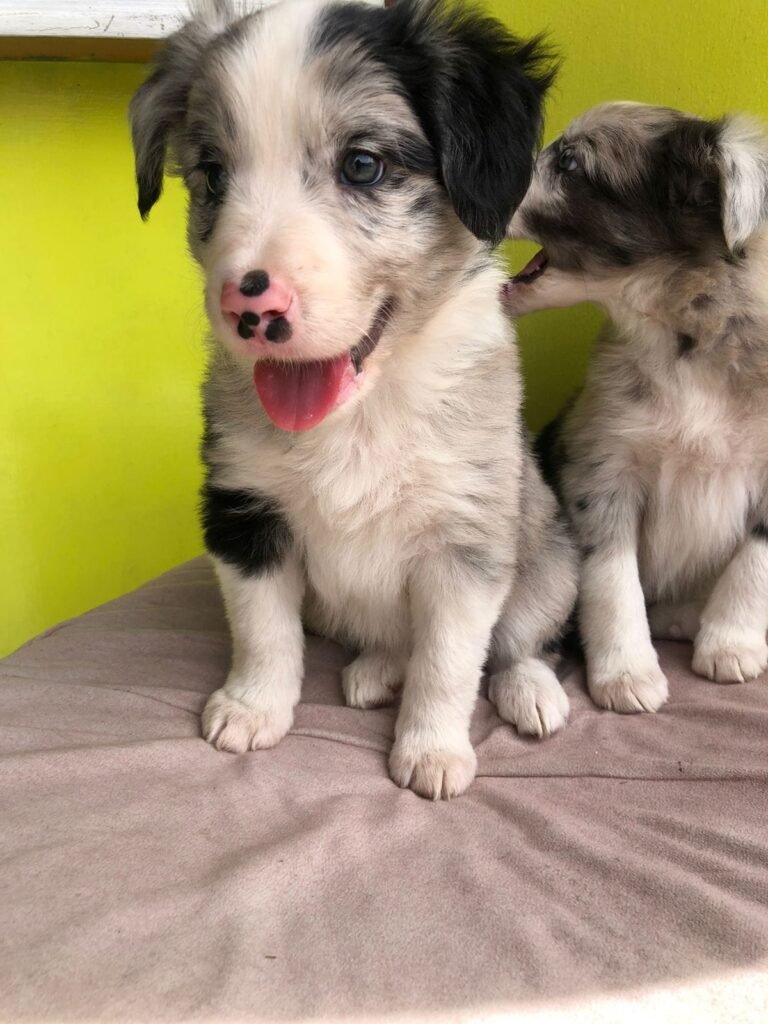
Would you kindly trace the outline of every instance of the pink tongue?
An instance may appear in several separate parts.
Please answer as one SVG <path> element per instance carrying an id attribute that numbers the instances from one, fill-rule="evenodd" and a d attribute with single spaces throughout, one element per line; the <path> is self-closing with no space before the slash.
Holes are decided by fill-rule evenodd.
<path id="1" fill-rule="evenodd" d="M 345 372 L 350 364 L 350 354 L 346 353 L 332 360 L 293 364 L 269 361 L 260 361 L 255 364 L 254 373 L 255 387 L 265 411 L 273 423 L 284 430 L 297 432 L 308 430 L 322 421 L 333 409 L 340 391 Z"/>

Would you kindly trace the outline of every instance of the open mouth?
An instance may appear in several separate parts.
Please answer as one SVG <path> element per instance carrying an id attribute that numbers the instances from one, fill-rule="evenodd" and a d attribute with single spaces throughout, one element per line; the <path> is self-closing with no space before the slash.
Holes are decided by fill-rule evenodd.
<path id="1" fill-rule="evenodd" d="M 330 360 L 293 362 L 272 360 L 259 360 L 254 366 L 254 384 L 266 414 L 275 425 L 287 431 L 298 432 L 308 430 L 321 422 L 355 390 L 364 368 L 364 362 L 376 348 L 394 313 L 395 301 L 390 296 L 379 307 L 367 331 L 353 348 Z"/>
<path id="2" fill-rule="evenodd" d="M 542 249 L 534 255 L 532 259 L 511 279 L 512 283 L 517 284 L 530 284 L 541 276 L 548 266 L 548 260 L 545 250 Z"/>

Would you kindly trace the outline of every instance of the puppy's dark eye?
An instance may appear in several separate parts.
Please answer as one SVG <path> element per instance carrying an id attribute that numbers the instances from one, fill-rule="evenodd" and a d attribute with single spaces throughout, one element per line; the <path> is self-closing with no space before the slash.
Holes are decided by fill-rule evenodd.
<path id="1" fill-rule="evenodd" d="M 578 167 L 578 162 L 575 157 L 573 150 L 569 148 L 565 148 L 559 153 L 557 164 L 559 170 L 565 172 L 570 172 L 576 170 Z"/>
<path id="2" fill-rule="evenodd" d="M 382 160 L 368 152 L 355 150 L 347 153 L 343 160 L 341 170 L 341 180 L 344 185 L 367 186 L 378 184 L 384 176 L 384 164 Z"/>
<path id="3" fill-rule="evenodd" d="M 226 170 L 219 164 L 215 163 L 209 163 L 202 165 L 205 175 L 206 187 L 209 194 L 215 199 L 220 200 L 224 196 L 227 186 L 228 178 Z"/>

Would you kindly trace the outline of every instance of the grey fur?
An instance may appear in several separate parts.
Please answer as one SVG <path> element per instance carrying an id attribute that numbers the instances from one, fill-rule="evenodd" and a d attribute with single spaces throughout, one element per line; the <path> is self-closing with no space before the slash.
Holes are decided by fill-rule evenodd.
<path id="1" fill-rule="evenodd" d="M 587 112 L 541 155 L 531 190 L 514 218 L 511 232 L 543 243 L 549 264 L 535 279 L 516 278 L 503 292 L 508 311 L 518 313 L 588 300 L 603 306 L 611 318 L 593 353 L 585 387 L 555 431 L 548 431 L 549 458 L 585 559 L 582 570 L 580 616 L 592 695 L 599 704 L 621 711 L 657 710 L 668 694 L 649 635 L 693 639 L 695 670 L 717 681 L 739 681 L 759 675 L 768 665 L 768 556 L 754 531 L 768 507 L 768 212 L 768 144 L 753 124 L 735 117 L 708 123 L 673 110 L 613 103 Z M 552 157 L 564 147 L 573 147 L 577 166 L 556 173 Z"/>

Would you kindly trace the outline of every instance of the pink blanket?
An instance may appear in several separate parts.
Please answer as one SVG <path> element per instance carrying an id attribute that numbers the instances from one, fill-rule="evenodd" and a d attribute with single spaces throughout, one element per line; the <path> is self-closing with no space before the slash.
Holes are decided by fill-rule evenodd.
<path id="1" fill-rule="evenodd" d="M 198 716 L 207 694 L 224 680 L 230 646 L 216 585 L 205 560 L 197 560 L 102 608 L 51 630 L 0 664 L 0 1019 L 10 1021 L 363 1020 L 768 1021 L 768 680 L 724 688 L 691 675 L 689 645 L 662 644 L 662 661 L 671 683 L 671 701 L 659 715 L 620 717 L 591 706 L 578 667 L 565 674 L 573 718 L 563 733 L 542 743 L 520 739 L 481 698 L 472 726 L 479 757 L 479 777 L 468 794 L 451 803 L 430 804 L 391 784 L 385 768 L 395 712 L 347 710 L 342 704 L 339 675 L 346 654 L 330 642 L 309 638 L 304 696 L 292 732 L 276 750 L 236 756 L 216 752 L 200 739 Z"/>

